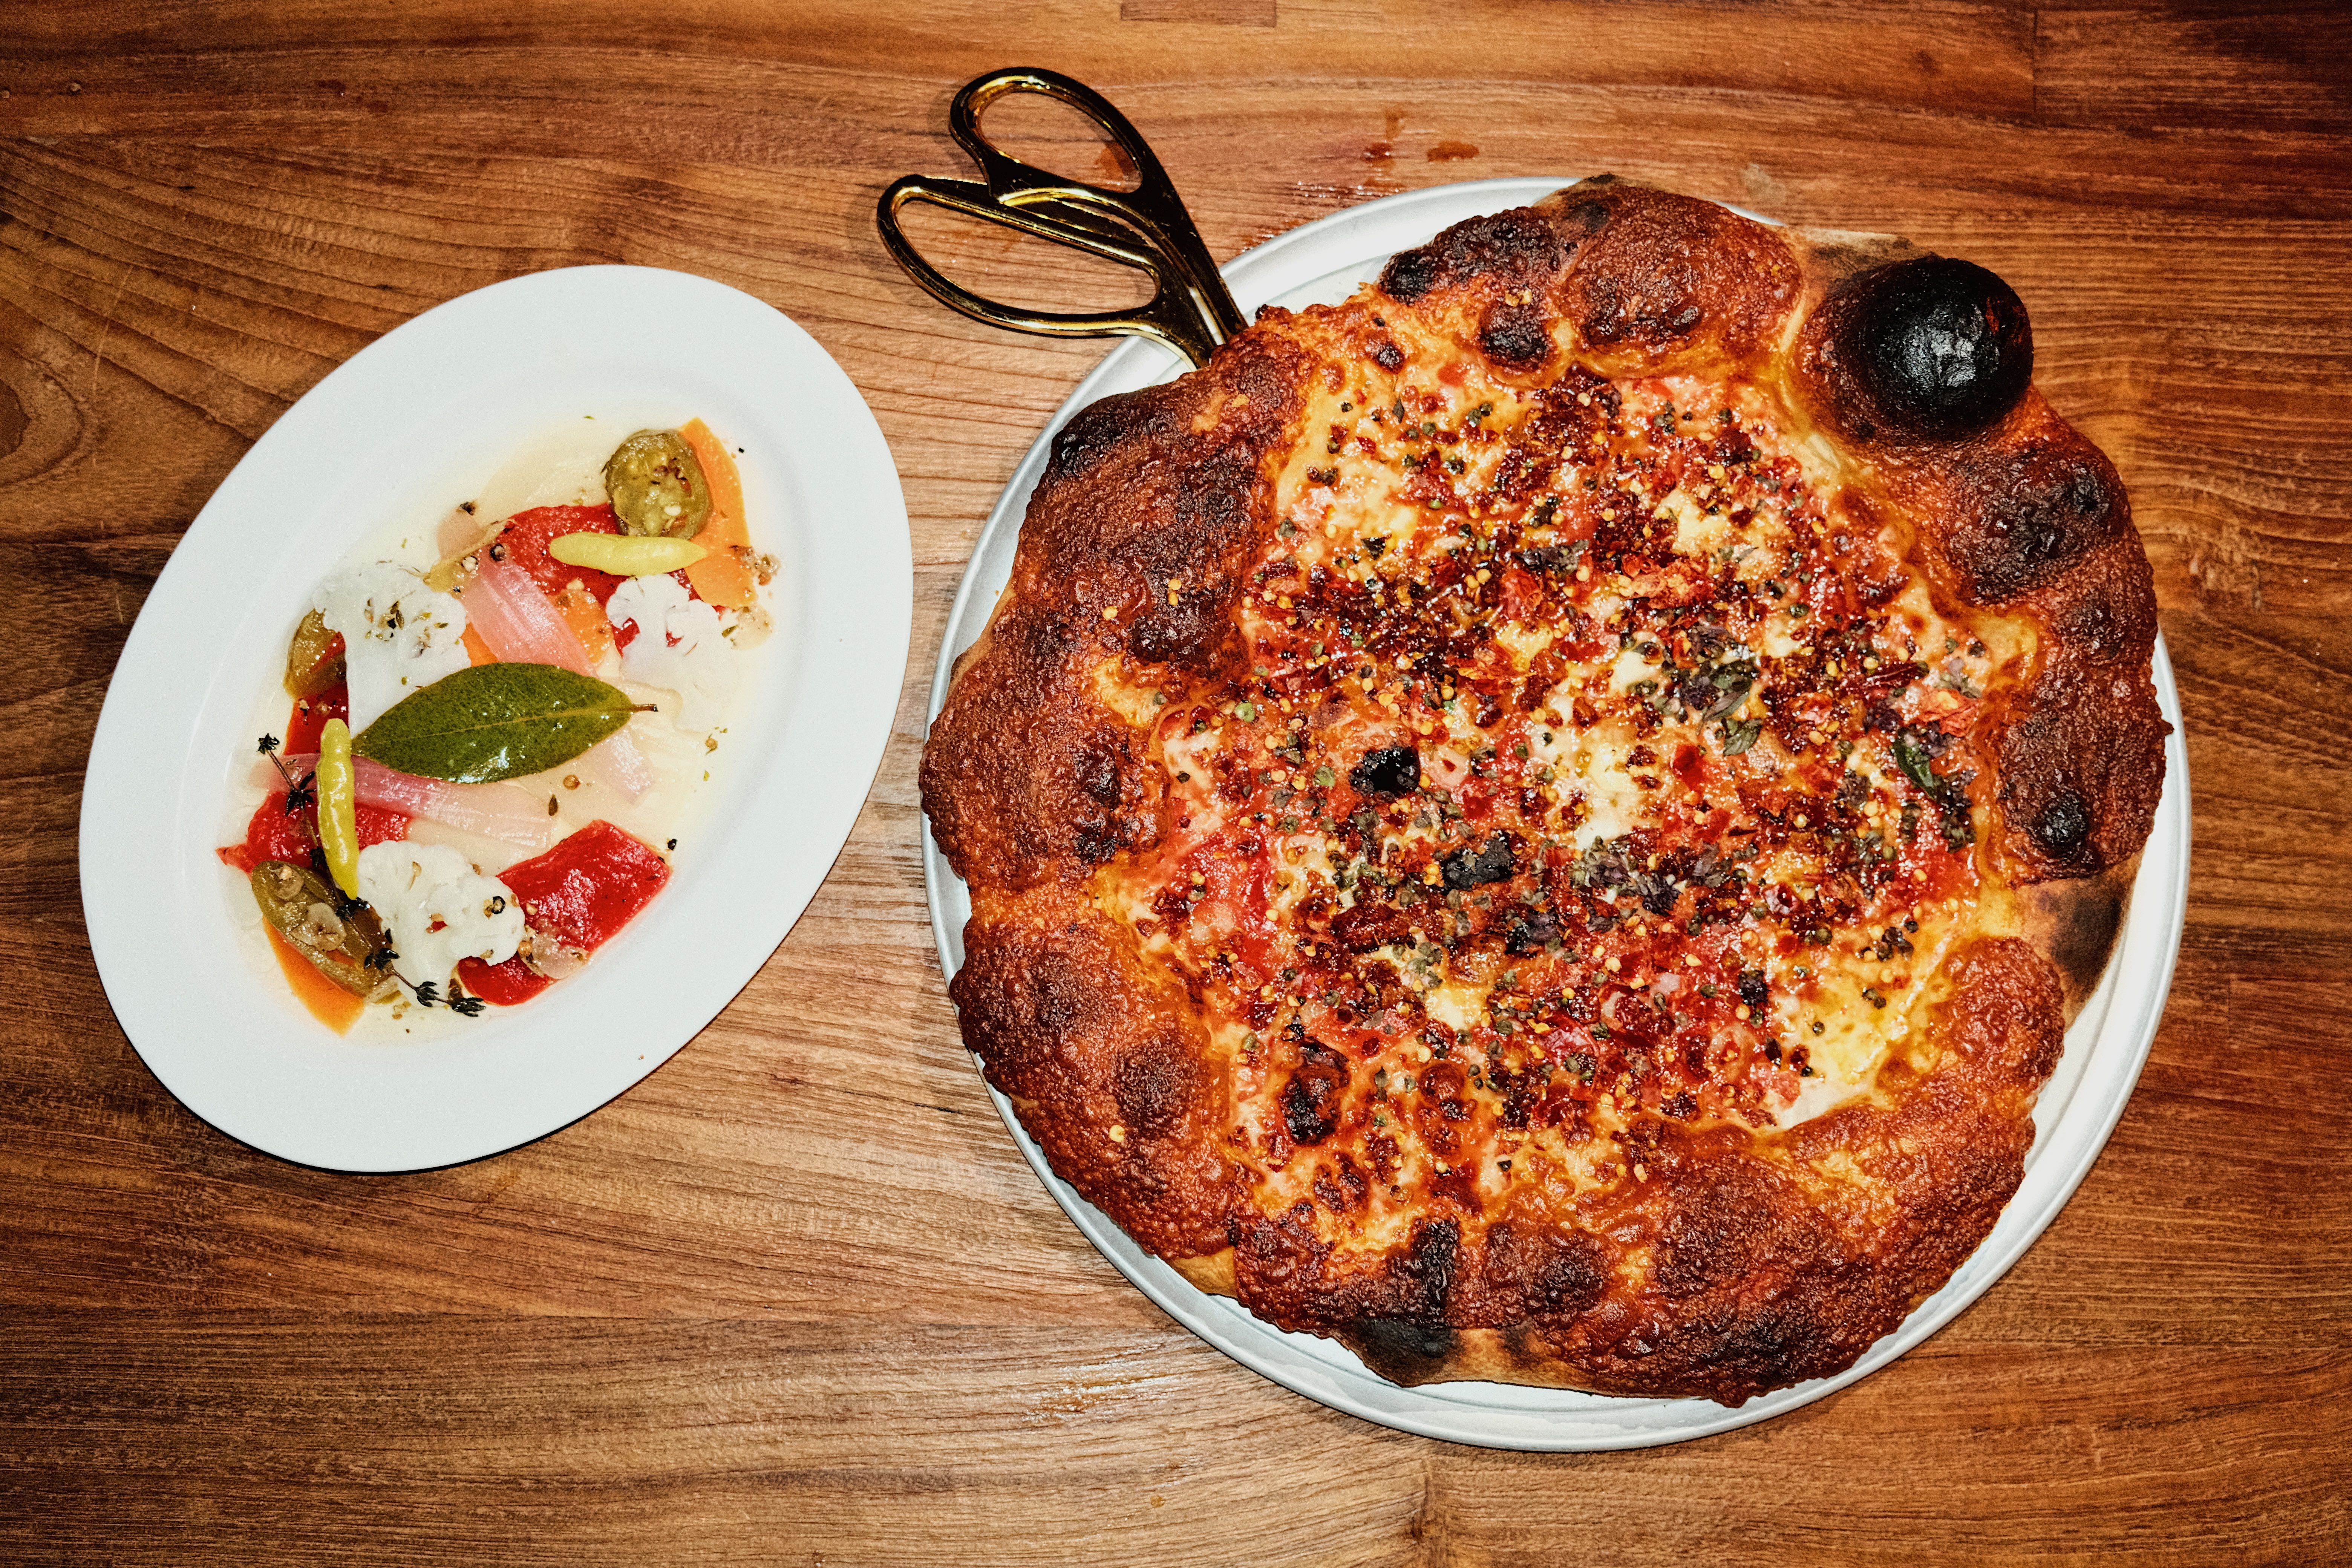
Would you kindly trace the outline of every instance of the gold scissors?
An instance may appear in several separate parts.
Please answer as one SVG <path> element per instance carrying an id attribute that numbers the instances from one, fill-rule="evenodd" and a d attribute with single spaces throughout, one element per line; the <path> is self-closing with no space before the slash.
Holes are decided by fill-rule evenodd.
<path id="1" fill-rule="evenodd" d="M 1005 68 L 978 77 L 958 91 L 950 108 L 950 132 L 981 168 L 985 183 L 908 175 L 891 184 L 879 199 L 876 220 L 887 247 L 919 285 L 953 310 L 994 326 L 1054 337 L 1136 335 L 1158 341 L 1198 365 L 1246 324 L 1164 169 L 1136 130 L 1106 99 L 1072 79 L 1040 68 Z M 911 202 L 927 203 L 1009 227 L 1129 267 L 1152 278 L 1154 295 L 1140 308 L 1085 314 L 1021 310 L 971 292 L 945 277 L 916 250 L 900 226 L 899 210 Z M 1139 176 L 1134 191 L 1111 190 L 1037 168 L 1003 153 L 981 131 L 980 116 L 996 99 L 1021 93 L 1042 95 L 1068 105 L 1086 116 L 1124 153 Z"/>

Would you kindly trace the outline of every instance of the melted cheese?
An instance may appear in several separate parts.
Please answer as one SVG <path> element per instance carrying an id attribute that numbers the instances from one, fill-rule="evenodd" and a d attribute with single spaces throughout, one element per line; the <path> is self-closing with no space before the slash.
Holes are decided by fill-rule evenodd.
<path id="1" fill-rule="evenodd" d="M 1169 792 L 1168 834 L 1144 864 L 1103 879 L 1102 901 L 1193 987 L 1234 1080 L 1229 1148 L 1268 1214 L 1307 1205 L 1326 1242 L 1370 1253 L 1404 1245 L 1435 1186 L 1473 1206 L 1501 1202 L 1522 1183 L 1572 1194 L 1645 1177 L 1621 1166 L 1607 1134 L 1638 1113 L 1786 1125 L 1873 1092 L 1881 1066 L 1916 1046 L 1950 942 L 1978 921 L 1973 853 L 1943 843 L 1940 809 L 1894 762 L 1880 701 L 1906 727 L 1968 721 L 1969 697 L 2032 655 L 2030 636 L 1968 637 L 1944 624 L 1918 585 L 1852 622 L 1839 583 L 1902 548 L 1841 511 L 1839 458 L 1765 387 L 1653 377 L 1524 395 L 1408 322 L 1391 322 L 1408 359 L 1396 375 L 1356 358 L 1309 394 L 1305 442 L 1275 475 L 1282 524 L 1237 610 L 1253 674 L 1232 688 L 1186 692 L 1161 672 L 1107 664 L 1097 684 L 1105 706 L 1153 731 Z M 1412 747 L 1423 788 L 1401 803 L 1365 797 L 1347 782 L 1374 750 Z M 1600 433 L 1583 445 L 1537 447 L 1549 473 L 1506 498 L 1537 416 Z M 1299 1099 L 1309 1046 L 1345 1063 L 1344 1082 Z M 1256 856 L 1269 862 L 1255 893 L 1221 867 Z M 1499 841 L 1509 863 L 1491 879 L 1483 867 Z"/>

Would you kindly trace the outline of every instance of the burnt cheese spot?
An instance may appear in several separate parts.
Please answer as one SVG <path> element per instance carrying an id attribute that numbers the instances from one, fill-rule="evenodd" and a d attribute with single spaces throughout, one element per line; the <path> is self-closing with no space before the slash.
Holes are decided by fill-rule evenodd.
<path id="1" fill-rule="evenodd" d="M 1760 1016 L 1769 1001 L 1769 992 L 1765 973 L 1760 970 L 1749 969 L 1739 972 L 1737 982 L 1737 991 L 1741 1002 L 1749 1007 L 1753 1013 Z"/>
<path id="2" fill-rule="evenodd" d="M 1441 867 L 1445 887 L 1457 891 L 1507 879 L 1516 870 L 1510 837 L 1499 832 L 1490 836 L 1482 847 L 1462 848 L 1442 858 Z"/>
<path id="3" fill-rule="evenodd" d="M 1318 1202 L 1325 1208 L 1336 1214 L 1350 1214 L 1361 1209 L 1370 1190 L 1370 1181 L 1349 1155 L 1342 1151 L 1332 1165 L 1319 1172 L 1314 1180 L 1313 1188 Z"/>
<path id="4" fill-rule="evenodd" d="M 1525 956 L 1542 950 L 1559 938 L 1559 931 L 1554 916 L 1548 910 L 1515 921 L 1506 936 L 1505 952 L 1514 957 Z"/>
<path id="5" fill-rule="evenodd" d="M 1418 792 L 1421 786 L 1420 763 L 1416 749 L 1410 747 L 1391 747 L 1369 751 L 1349 773 L 1349 782 L 1358 792 L 1372 798 L 1392 798 Z"/>
<path id="6" fill-rule="evenodd" d="M 1122 826 L 1114 814 L 1124 795 L 1118 760 L 1106 750 L 1083 746 L 1072 759 L 1071 781 L 1079 798 L 1071 802 L 1073 846 L 1077 856 L 1087 864 L 1104 864 L 1126 847 Z"/>
<path id="7" fill-rule="evenodd" d="M 1337 1131 L 1349 1074 L 1348 1059 L 1320 1043 L 1310 1039 L 1303 1043 L 1300 1064 L 1283 1091 L 1282 1104 L 1286 1126 L 1293 1142 L 1302 1145 L 1318 1144 Z"/>

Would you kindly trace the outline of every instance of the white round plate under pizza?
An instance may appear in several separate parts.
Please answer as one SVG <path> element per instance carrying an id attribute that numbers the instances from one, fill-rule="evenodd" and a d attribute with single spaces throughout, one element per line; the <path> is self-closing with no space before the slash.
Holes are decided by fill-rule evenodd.
<path id="1" fill-rule="evenodd" d="M 1813 1399 L 1903 1352 L 1981 1293 L 2055 1215 L 2112 1129 L 2153 1037 L 2179 938 L 2186 878 L 2186 773 L 2146 560 L 2114 468 L 2034 391 L 2025 307 L 1991 272 L 1888 237 L 1780 228 L 1710 203 L 1607 178 L 1460 185 L 1375 202 L 1269 242 L 1226 270 L 1258 320 L 1189 375 L 1145 344 L 1120 348 L 1076 392 L 991 519 L 950 622 L 923 774 L 934 919 L 965 1035 L 1024 1152 L 1089 1238 L 1170 1313 L 1239 1361 L 1315 1399 L 1401 1429 L 1493 1447 L 1640 1447 L 1748 1424 Z"/>

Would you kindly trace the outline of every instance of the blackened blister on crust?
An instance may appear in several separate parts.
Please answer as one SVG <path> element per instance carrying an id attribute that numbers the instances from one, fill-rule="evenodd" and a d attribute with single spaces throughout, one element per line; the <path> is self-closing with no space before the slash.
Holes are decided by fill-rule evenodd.
<path id="1" fill-rule="evenodd" d="M 1220 1250 L 1235 1195 L 1233 1173 L 1217 1151 L 1227 1100 L 1223 1083 L 1206 1064 L 1197 1026 L 1140 970 L 1116 930 L 1081 900 L 1047 889 L 998 923 L 975 918 L 966 931 L 966 963 L 950 985 L 967 1043 L 993 1085 L 1027 1108 L 1024 1117 L 1057 1173 L 1152 1249 L 1175 1258 Z"/>
<path id="2" fill-rule="evenodd" d="M 1402 1320 L 1372 1318 L 1355 1321 L 1338 1335 L 1374 1373 L 1402 1386 L 1415 1386 L 1447 1373 L 1450 1359 L 1459 1347 L 1461 1336 L 1449 1326 Z"/>
<path id="3" fill-rule="evenodd" d="M 2055 858 L 2065 859 L 2077 856 L 2090 842 L 2092 824 L 2088 804 L 2075 789 L 2062 785 L 2045 803 L 2041 812 L 2027 824 L 2027 831 Z"/>
<path id="4" fill-rule="evenodd" d="M 2014 406 L 2032 380 L 2033 342 L 2024 304 L 2002 279 L 1981 267 L 1956 258 L 1925 258 L 1882 269 L 1874 297 L 1862 313 L 1866 353 L 1863 371 L 1881 407 L 1913 430 L 1930 438 L 1952 439 L 1987 430 Z"/>
<path id="5" fill-rule="evenodd" d="M 1074 651 L 1084 635 L 1065 617 L 1024 611 L 992 626 L 985 650 L 935 722 L 921 764 L 921 785 L 935 838 L 961 874 L 1017 888 L 1052 878 L 1074 878 L 1118 855 L 1157 842 L 1162 779 L 1159 770 L 1140 765 L 1134 731 L 1084 697 L 1073 670 Z"/>
<path id="6" fill-rule="evenodd" d="M 2023 700 L 1995 738 L 2000 763 L 1996 797 L 2006 828 L 2002 847 L 2022 867 L 2021 881 L 2091 876 L 2137 856 L 2146 840 L 2161 791 L 2165 725 L 2147 676 L 2110 677 L 2091 687 L 2044 679 Z"/>
<path id="7" fill-rule="evenodd" d="M 2008 415 L 2026 393 L 2032 369 L 2032 340 L 2025 306 L 2003 280 L 1980 266 L 1954 258 L 1920 255 L 1889 262 L 1840 281 L 1809 320 L 1799 357 L 1816 385 L 1816 397 L 1843 434 L 1855 441 L 1955 441 L 1980 435 Z"/>
<path id="8" fill-rule="evenodd" d="M 1444 1373 L 1446 1361 L 1458 1348 L 1461 1338 L 1448 1321 L 1448 1309 L 1461 1252 L 1461 1229 L 1457 1220 L 1416 1220 L 1405 1252 L 1391 1259 L 1378 1304 L 1347 1321 L 1339 1335 L 1376 1373 L 1409 1387 Z"/>
<path id="9" fill-rule="evenodd" d="M 1411 303 L 1419 300 L 1439 282 L 1444 265 L 1432 248 L 1424 247 L 1397 253 L 1385 267 L 1379 281 L 1381 289 L 1399 302 Z"/>
<path id="10" fill-rule="evenodd" d="M 1949 460 L 1939 516 L 1948 520 L 1940 542 L 1943 553 L 1958 574 L 1970 604 L 2001 606 L 2053 583 L 2092 552 L 2129 530 L 2129 516 L 2121 484 L 2104 457 L 2036 402 L 2016 439 L 1962 450 Z"/>
<path id="11" fill-rule="evenodd" d="M 1582 235 L 1541 208 L 1522 208 L 1470 219 L 1448 228 L 1423 247 L 1396 254 L 1382 271 L 1378 287 L 1401 303 L 1412 303 L 1440 289 L 1475 288 L 1499 296 L 1547 285 L 1565 265 Z"/>
<path id="12" fill-rule="evenodd" d="M 1478 341 L 1480 348 L 1491 361 L 1509 370 L 1525 373 L 1541 369 L 1551 358 L 1555 348 L 1541 308 L 1532 302 L 1517 302 L 1507 300 L 1489 306 L 1481 323 Z"/>

